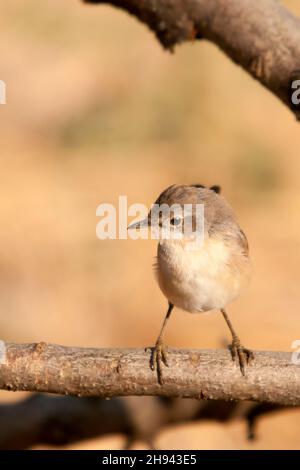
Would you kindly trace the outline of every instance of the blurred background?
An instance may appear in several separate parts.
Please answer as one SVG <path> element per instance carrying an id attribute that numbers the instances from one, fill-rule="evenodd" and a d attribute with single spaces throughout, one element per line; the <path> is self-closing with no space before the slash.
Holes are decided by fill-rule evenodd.
<path id="1" fill-rule="evenodd" d="M 139 202 L 150 205 L 164 188 L 174 183 L 220 184 L 224 195 L 233 206 L 248 237 L 254 270 L 251 286 L 245 294 L 231 305 L 229 312 L 244 344 L 250 348 L 291 351 L 291 342 L 299 338 L 300 194 L 300 131 L 294 117 L 280 102 L 211 44 L 204 41 L 181 45 L 174 55 L 164 51 L 146 27 L 127 14 L 107 6 L 88 6 L 76 1 L 43 0 L 43 5 L 35 0 L 12 0 L 0 4 L 0 78 L 7 84 L 7 104 L 0 107 L 1 170 L 0 229 L 0 337 L 7 341 L 24 342 L 46 341 L 68 345 L 103 347 L 140 347 L 154 343 L 166 310 L 166 302 L 154 279 L 152 264 L 156 251 L 156 241 L 99 241 L 96 236 L 96 207 L 103 202 L 116 204 L 120 195 L 127 195 L 129 204 Z M 259 424 L 259 439 L 248 443 L 242 422 L 222 423 L 204 422 L 170 427 L 161 431 L 156 438 L 157 448 L 215 449 L 222 448 L 299 448 L 300 410 L 278 412 L 262 418 Z M 173 347 L 208 348 L 222 347 L 229 338 L 227 328 L 219 313 L 191 315 L 176 309 L 167 330 L 166 342 Z M 70 446 L 74 448 L 122 448 L 124 439 L 120 434 Z M 0 402 L 19 401 L 25 394 L 0 392 Z M 285 0 L 286 5 L 300 16 L 299 1 Z"/>

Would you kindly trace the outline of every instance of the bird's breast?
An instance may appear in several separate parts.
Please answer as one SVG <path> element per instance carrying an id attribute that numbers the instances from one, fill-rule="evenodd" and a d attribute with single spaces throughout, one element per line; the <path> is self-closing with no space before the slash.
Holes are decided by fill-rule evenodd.
<path id="1" fill-rule="evenodd" d="M 180 308 L 190 312 L 203 312 L 223 307 L 237 296 L 250 275 L 250 266 L 249 259 L 240 253 L 236 253 L 230 246 L 220 239 L 208 239 L 202 245 L 200 249 L 189 249 L 188 242 L 164 240 L 158 245 L 157 268 L 157 277 L 160 288 L 169 301 Z"/>

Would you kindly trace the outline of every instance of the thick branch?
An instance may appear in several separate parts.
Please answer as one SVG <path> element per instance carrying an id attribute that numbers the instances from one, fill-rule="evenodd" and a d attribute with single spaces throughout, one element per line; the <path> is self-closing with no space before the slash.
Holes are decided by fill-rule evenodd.
<path id="1" fill-rule="evenodd" d="M 165 427 L 171 424 L 205 420 L 211 420 L 225 422 L 243 418 L 248 424 L 248 438 L 254 438 L 256 420 L 267 413 L 275 412 L 283 408 L 277 405 L 239 402 L 188 400 L 153 397 L 114 398 L 110 400 L 94 397 L 79 398 L 35 394 L 16 403 L 0 404 L 0 450 L 15 449 L 24 449 L 39 445 L 51 445 L 60 446 L 86 439 L 105 436 L 111 433 L 122 434 L 126 439 L 123 447 L 129 448 L 137 441 L 147 442 L 151 449 L 155 446 L 155 440 L 160 431 Z"/>
<path id="2" fill-rule="evenodd" d="M 156 374 L 149 367 L 149 352 L 141 349 L 100 349 L 67 347 L 43 343 L 33 344 L 18 344 L 6 343 L 5 363 L 0 366 L 0 389 L 34 391 L 81 396 L 96 396 L 100 397 L 153 395 L 188 398 L 232 400 L 250 400 L 287 405 L 300 405 L 300 367 L 291 363 L 291 354 L 282 352 L 256 352 L 254 361 L 247 369 L 247 376 L 242 376 L 238 367 L 231 359 L 229 351 L 223 350 L 169 350 L 169 368 L 164 368 L 165 385 L 158 385 Z"/>
<path id="3" fill-rule="evenodd" d="M 234 61 L 239 64 L 291 108 L 289 94 L 291 77 L 299 78 L 300 62 L 300 19 L 294 16 L 276 0 L 126 0 L 83 0 L 87 3 L 108 3 L 124 9 L 133 14 L 152 29 L 164 47 L 171 49 L 178 43 L 188 40 L 205 38 L 215 43 Z M 296 116 L 300 120 L 300 110 L 293 109 Z"/>

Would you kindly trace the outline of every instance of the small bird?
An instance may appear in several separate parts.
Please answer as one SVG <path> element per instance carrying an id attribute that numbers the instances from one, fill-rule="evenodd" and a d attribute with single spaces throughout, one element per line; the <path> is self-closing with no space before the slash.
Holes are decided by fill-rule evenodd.
<path id="1" fill-rule="evenodd" d="M 195 219 L 196 215 L 194 209 L 191 216 L 182 211 L 178 214 L 170 212 L 166 214 L 162 211 L 156 212 L 159 227 L 163 227 L 167 221 L 163 219 L 168 217 L 170 226 L 173 230 L 183 233 L 183 237 L 159 238 L 157 254 L 156 273 L 158 283 L 162 292 L 168 300 L 168 309 L 155 346 L 152 350 L 150 364 L 152 370 L 156 370 L 159 383 L 163 385 L 163 365 L 168 366 L 167 350 L 163 341 L 163 337 L 168 320 L 175 306 L 192 313 L 202 313 L 217 309 L 220 310 L 230 330 L 232 337 L 232 342 L 230 348 L 233 361 L 238 360 L 242 375 L 245 375 L 245 366 L 253 357 L 253 353 L 242 345 L 225 310 L 228 303 L 237 298 L 248 282 L 251 272 L 251 266 L 247 238 L 238 224 L 234 213 L 230 206 L 221 194 L 219 186 L 206 187 L 200 184 L 190 185 L 172 185 L 161 193 L 146 218 L 129 226 L 128 229 L 139 229 L 146 226 L 150 227 L 153 220 L 153 208 L 176 205 L 182 207 L 188 204 L 193 206 L 200 205 L 204 208 L 202 231 L 202 242 L 199 246 L 191 245 L 195 240 L 195 232 L 186 234 L 183 229 L 188 217 L 192 217 L 192 226 L 196 228 Z"/>

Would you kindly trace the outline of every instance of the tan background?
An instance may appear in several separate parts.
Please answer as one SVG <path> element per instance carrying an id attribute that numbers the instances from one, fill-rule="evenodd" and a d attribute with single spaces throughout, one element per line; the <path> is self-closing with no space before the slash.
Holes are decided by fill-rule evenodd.
<path id="1" fill-rule="evenodd" d="M 97 205 L 103 202 L 116 203 L 119 194 L 128 194 L 129 203 L 140 202 L 150 205 L 162 189 L 173 183 L 221 184 L 224 194 L 233 205 L 248 236 L 254 265 L 253 281 L 247 293 L 230 307 L 232 318 L 245 345 L 254 348 L 290 351 L 292 341 L 299 338 L 300 192 L 299 126 L 290 112 L 274 97 L 209 43 L 199 42 L 178 47 L 175 55 L 164 52 L 145 27 L 126 14 L 106 6 L 86 6 L 77 1 L 44 0 L 43 5 L 33 0 L 12 0 L 0 4 L 0 78 L 7 83 L 7 106 L 0 106 L 1 169 L 0 230 L 0 322 L 1 339 L 21 342 L 44 341 L 82 346 L 141 346 L 153 344 L 165 312 L 166 302 L 155 283 L 152 268 L 156 247 L 153 241 L 99 241 L 95 234 Z M 254 445 L 246 442 L 243 423 L 224 424 L 204 423 L 167 429 L 158 436 L 157 447 L 169 448 L 299 448 L 300 411 L 286 411 L 262 418 L 259 428 L 260 439 Z M 197 316 L 176 310 L 168 328 L 167 341 L 171 346 L 212 348 L 221 346 L 230 338 L 220 314 Z M 95 448 L 120 447 L 123 441 L 120 435 L 73 446 Z M 23 395 L 0 392 L 1 401 L 18 399 Z M 299 1 L 283 2 L 300 15 Z"/>

